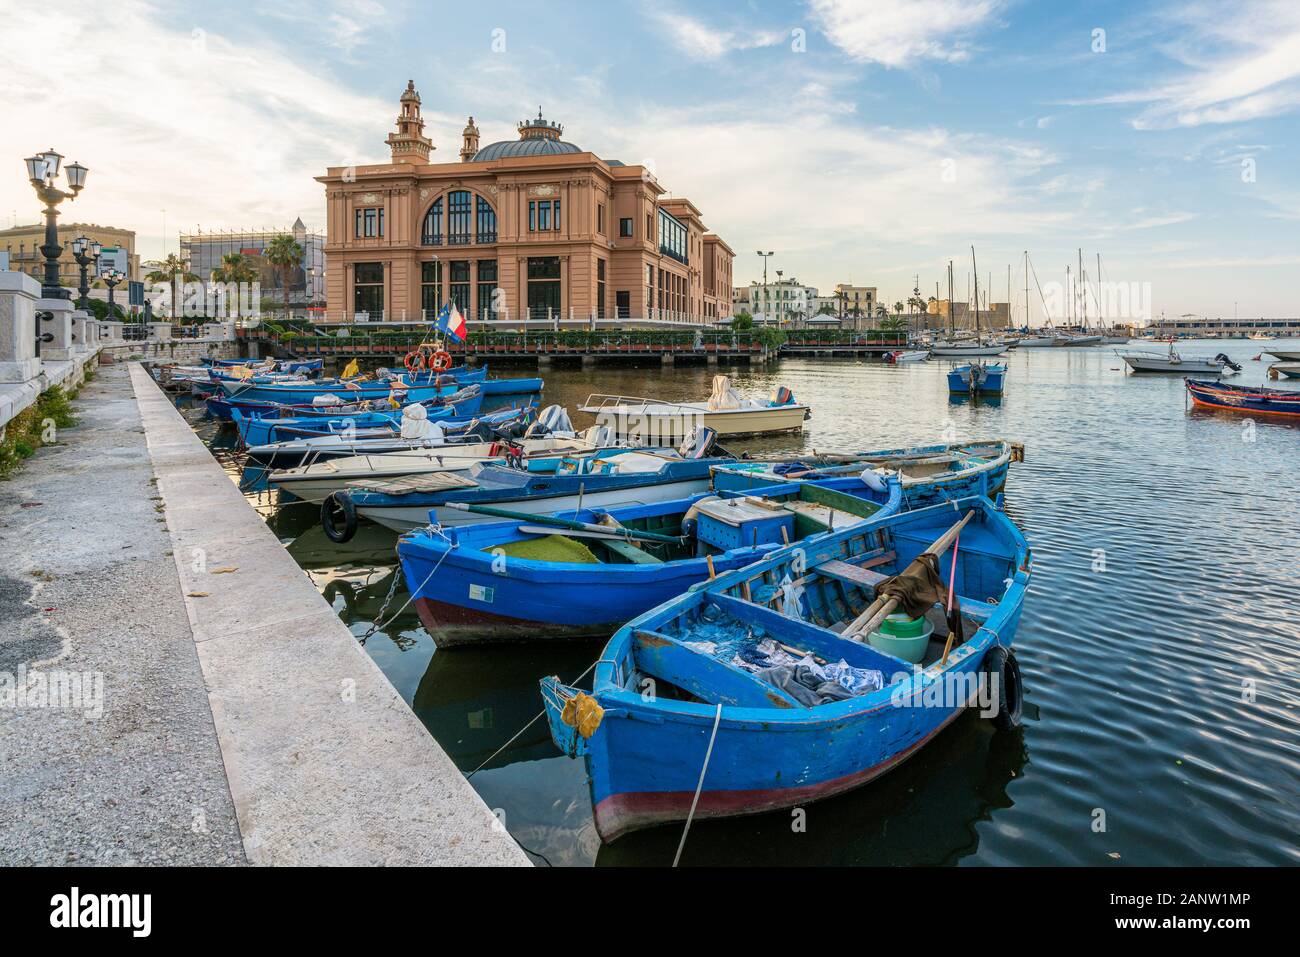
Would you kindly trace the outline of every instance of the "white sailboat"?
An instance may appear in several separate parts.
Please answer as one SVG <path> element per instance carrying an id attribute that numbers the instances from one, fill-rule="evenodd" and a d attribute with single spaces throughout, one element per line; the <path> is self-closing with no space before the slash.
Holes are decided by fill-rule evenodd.
<path id="1" fill-rule="evenodd" d="M 969 358 L 988 357 L 1000 355 L 1007 351 L 1008 345 L 1004 342 L 981 337 L 978 326 L 978 299 L 976 306 L 976 328 L 973 336 L 962 337 L 955 328 L 955 320 L 952 297 L 952 265 L 950 261 L 949 268 L 949 296 L 947 309 L 949 322 L 949 337 L 945 340 L 936 340 L 930 347 L 931 356 Z"/>

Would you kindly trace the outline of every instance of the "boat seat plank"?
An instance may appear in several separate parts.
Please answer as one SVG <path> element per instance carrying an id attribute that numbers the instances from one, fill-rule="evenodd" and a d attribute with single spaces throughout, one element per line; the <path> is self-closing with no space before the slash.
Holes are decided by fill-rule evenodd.
<path id="1" fill-rule="evenodd" d="M 962 615 L 980 622 L 987 620 L 996 606 L 958 596 L 958 602 Z M 860 574 L 853 579 L 853 583 L 874 590 L 882 582 L 891 576 L 865 569 L 860 569 Z M 813 568 L 820 573 L 827 563 L 823 563 Z M 828 577 L 840 578 L 839 575 L 832 574 Z"/>
<path id="2" fill-rule="evenodd" d="M 419 492 L 439 492 L 454 488 L 471 488 L 478 487 L 479 483 L 473 479 L 456 472 L 431 472 L 401 477 L 362 479 L 354 480 L 347 483 L 349 488 L 398 495 Z"/>
<path id="3" fill-rule="evenodd" d="M 859 565 L 849 564 L 836 558 L 819 564 L 813 569 L 823 575 L 867 588 L 873 589 L 886 576 L 870 571 L 871 567 L 886 564 L 895 560 L 896 556 L 894 551 L 874 557 Z"/>
<path id="4" fill-rule="evenodd" d="M 638 630 L 633 632 L 638 670 L 671 683 L 711 704 L 721 703 L 740 707 L 799 708 L 804 707 L 791 696 L 753 674 L 690 648 L 678 639 L 654 631 Z"/>
<path id="5" fill-rule="evenodd" d="M 626 560 L 630 563 L 640 565 L 652 565 L 663 564 L 663 560 L 640 548 L 631 542 L 614 539 L 609 540 L 602 540 L 602 544 L 608 549 Z"/>

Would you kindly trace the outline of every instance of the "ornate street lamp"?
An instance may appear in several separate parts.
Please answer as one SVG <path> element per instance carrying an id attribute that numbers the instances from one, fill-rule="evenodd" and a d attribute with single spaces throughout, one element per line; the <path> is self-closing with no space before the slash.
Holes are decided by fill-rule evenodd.
<path id="1" fill-rule="evenodd" d="M 54 186 L 62 165 L 63 156 L 51 148 L 43 153 L 36 154 L 25 159 L 29 179 L 39 198 L 45 205 L 45 241 L 40 250 L 45 259 L 45 274 L 42 292 L 44 298 L 70 299 L 70 293 L 60 285 L 58 258 L 63 251 L 58 242 L 56 219 L 58 215 L 57 206 L 65 199 L 74 199 L 84 186 L 88 171 L 86 167 L 74 162 L 66 167 L 65 173 L 69 189 L 66 193 Z"/>
<path id="2" fill-rule="evenodd" d="M 103 246 L 97 241 L 93 241 L 83 235 L 79 237 L 70 244 L 80 271 L 79 294 L 78 309 L 89 309 L 89 284 L 87 271 L 90 266 L 96 263 L 100 255 Z"/>
<path id="3" fill-rule="evenodd" d="M 114 288 L 126 278 L 125 273 L 119 270 L 110 270 L 100 274 L 100 277 L 108 287 L 109 292 L 108 299 L 108 316 L 110 321 L 116 320 L 114 301 Z"/>

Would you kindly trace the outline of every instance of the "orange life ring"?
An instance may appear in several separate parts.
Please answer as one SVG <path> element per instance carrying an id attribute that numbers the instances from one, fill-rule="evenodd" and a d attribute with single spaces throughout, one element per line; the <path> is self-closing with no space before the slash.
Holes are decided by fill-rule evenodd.
<path id="1" fill-rule="evenodd" d="M 444 371 L 451 368 L 453 360 L 451 355 L 444 350 L 438 350 L 429 358 L 427 367 L 436 372 Z"/>
<path id="2" fill-rule="evenodd" d="M 422 352 L 416 350 L 407 353 L 404 359 L 405 368 L 410 372 L 415 372 L 423 368 L 425 364 L 425 358 Z"/>

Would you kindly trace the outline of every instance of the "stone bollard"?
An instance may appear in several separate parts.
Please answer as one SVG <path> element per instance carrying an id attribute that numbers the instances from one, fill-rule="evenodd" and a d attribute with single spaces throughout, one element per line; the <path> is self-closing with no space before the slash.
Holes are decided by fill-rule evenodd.
<path id="1" fill-rule="evenodd" d="M 40 295 L 41 285 L 37 280 L 23 273 L 14 271 L 0 271 L 0 383 L 24 383 L 37 377 L 40 371 L 40 359 L 36 357 L 36 333 L 35 304 Z"/>
<path id="2" fill-rule="evenodd" d="M 235 325 L 233 321 L 213 322 L 203 324 L 203 338 L 224 341 L 232 341 L 236 340 Z"/>
<path id="3" fill-rule="evenodd" d="M 169 322 L 148 322 L 149 334 L 149 339 L 155 341 L 170 341 L 172 337 L 173 325 Z"/>
<path id="4" fill-rule="evenodd" d="M 100 330 L 100 341 L 106 345 L 121 344 L 124 340 L 123 331 L 124 323 L 118 321 L 106 320 L 98 323 Z"/>
<path id="5" fill-rule="evenodd" d="M 73 318 L 74 308 L 70 299 L 38 299 L 35 305 L 38 316 L 37 327 L 37 334 L 51 333 L 53 337 L 50 341 L 43 343 L 40 354 L 42 361 L 50 361 L 71 360 L 79 354 L 78 342 L 73 338 Z"/>
<path id="6" fill-rule="evenodd" d="M 71 314 L 72 331 L 71 332 L 73 349 L 82 353 L 86 353 L 94 349 L 91 340 L 93 334 L 91 330 L 95 323 L 90 313 L 84 310 L 74 310 Z"/>

